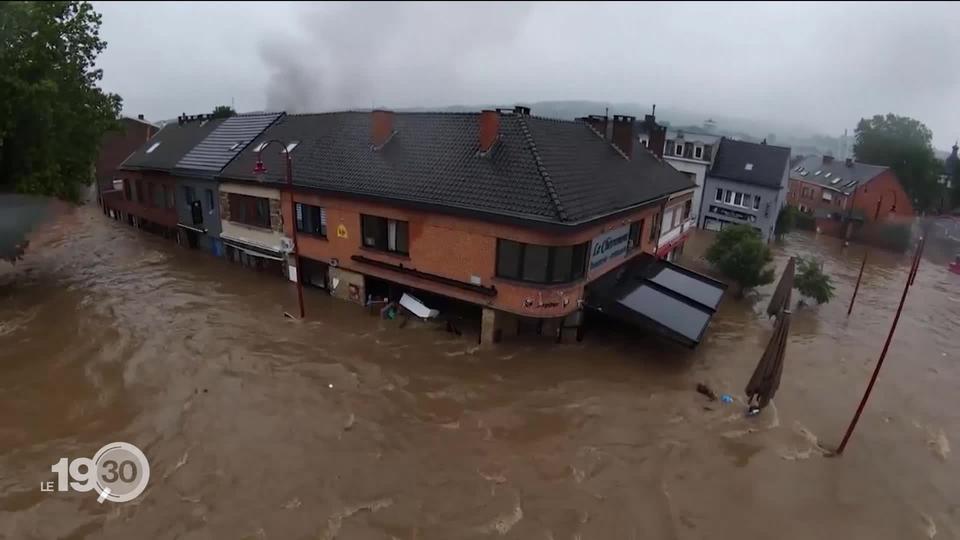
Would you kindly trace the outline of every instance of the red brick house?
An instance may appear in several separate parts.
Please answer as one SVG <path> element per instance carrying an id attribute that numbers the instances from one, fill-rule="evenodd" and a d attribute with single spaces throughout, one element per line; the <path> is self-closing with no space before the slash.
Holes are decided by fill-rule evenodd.
<path id="1" fill-rule="evenodd" d="M 110 131 L 104 134 L 101 140 L 99 153 L 95 165 L 95 176 L 97 184 L 98 202 L 100 193 L 114 189 L 113 181 L 118 179 L 117 171 L 121 163 L 159 131 L 159 127 L 144 120 L 143 115 L 139 115 L 137 118 L 123 117 L 119 120 L 120 130 Z"/>
<path id="2" fill-rule="evenodd" d="M 693 183 L 644 148 L 632 148 L 634 118 L 615 116 L 612 138 L 583 123 L 532 117 L 526 107 L 476 113 L 396 113 L 385 111 L 287 115 L 271 126 L 220 173 L 221 191 L 241 192 L 237 186 L 247 185 L 246 198 L 266 197 L 265 187 L 280 190 L 283 234 L 298 237 L 299 253 L 288 254 L 289 277 L 328 289 L 335 296 L 361 303 L 407 290 L 452 299 L 482 308 L 482 342 L 493 342 L 516 332 L 521 321 L 537 321 L 551 332 L 581 311 L 586 286 L 643 253 L 655 253 L 664 207 L 671 208 L 671 226 L 681 223 Z M 268 172 L 259 178 L 253 172 L 261 144 L 276 138 L 292 149 L 294 189 L 284 186 L 284 166 L 279 146 L 268 147 L 261 156 Z M 251 207 L 272 208 L 269 200 L 251 202 Z M 264 219 L 263 234 L 270 232 Z"/>
<path id="3" fill-rule="evenodd" d="M 828 156 L 809 156 L 794 164 L 790 172 L 788 202 L 801 211 L 813 215 L 821 232 L 838 236 L 848 236 L 852 229 L 846 230 L 846 223 L 859 224 L 870 224 L 876 221 L 893 221 L 908 223 L 916 216 L 910 199 L 893 170 L 888 167 L 861 163 L 848 159 L 840 161 Z"/>

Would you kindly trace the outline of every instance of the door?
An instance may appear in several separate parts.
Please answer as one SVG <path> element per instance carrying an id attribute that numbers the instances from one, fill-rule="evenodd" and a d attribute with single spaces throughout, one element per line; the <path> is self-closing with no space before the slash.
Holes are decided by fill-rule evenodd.
<path id="1" fill-rule="evenodd" d="M 186 231 L 188 247 L 192 249 L 197 249 L 199 245 L 198 233 L 195 231 L 187 229 Z"/>

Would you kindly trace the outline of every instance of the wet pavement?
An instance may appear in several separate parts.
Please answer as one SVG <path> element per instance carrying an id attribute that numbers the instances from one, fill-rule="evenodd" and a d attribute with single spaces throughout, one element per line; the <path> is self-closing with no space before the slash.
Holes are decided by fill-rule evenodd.
<path id="1" fill-rule="evenodd" d="M 948 538 L 960 537 L 960 468 L 949 447 L 960 438 L 960 334 L 960 276 L 947 272 L 948 254 L 930 250 L 920 270 L 874 395 L 843 458 L 826 458 L 819 447 L 837 445 L 878 357 L 908 270 L 909 257 L 873 251 L 852 318 L 845 315 L 863 248 L 842 249 L 835 239 L 796 233 L 775 250 L 778 269 L 790 254 L 818 253 L 838 284 L 834 303 L 795 310 L 783 381 L 773 406 L 757 418 L 743 419 L 742 391 L 773 327 L 762 313 L 773 285 L 742 301 L 725 300 L 697 351 L 596 329 L 579 345 L 557 345 L 545 339 L 524 338 L 489 351 L 477 349 L 475 336 L 456 337 L 432 327 L 377 320 L 358 307 L 307 290 L 307 323 L 281 317 L 296 304 L 292 285 L 186 250 L 108 219 L 91 206 L 71 212 L 33 236 L 29 253 L 17 266 L 0 266 L 0 538 L 263 538 L 432 539 L 508 537 L 525 539 Z M 135 502 L 98 504 L 93 493 L 41 493 L 40 483 L 54 478 L 49 467 L 62 457 L 91 457 L 105 442 L 128 441 L 142 448 L 152 464 L 149 488 Z M 709 401 L 694 390 L 699 381 L 736 397 L 733 406 Z"/>

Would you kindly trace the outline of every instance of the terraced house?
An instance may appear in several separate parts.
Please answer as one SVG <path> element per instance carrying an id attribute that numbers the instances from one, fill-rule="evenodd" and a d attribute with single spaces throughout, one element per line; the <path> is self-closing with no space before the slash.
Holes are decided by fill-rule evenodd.
<path id="1" fill-rule="evenodd" d="M 453 299 L 482 309 L 482 339 L 489 343 L 516 332 L 520 323 L 534 321 L 551 332 L 583 308 L 584 287 L 644 252 L 656 253 L 666 208 L 670 206 L 670 228 L 688 218 L 693 182 L 647 151 L 617 144 L 586 123 L 536 118 L 524 107 L 475 113 L 395 113 L 385 110 L 281 116 L 220 172 L 221 192 L 243 195 L 243 199 L 223 199 L 224 239 L 257 230 L 262 234 L 278 234 L 274 193 L 280 192 L 283 234 L 298 237 L 299 253 L 288 253 L 288 277 L 326 288 L 335 296 L 361 303 L 377 297 L 394 297 L 401 290 Z M 270 140 L 281 141 L 293 158 L 293 189 L 284 188 L 285 164 L 280 145 L 263 146 Z M 633 117 L 615 117 L 615 129 L 623 129 L 622 138 L 632 143 Z M 226 228 L 241 204 L 243 231 Z M 254 173 L 260 151 L 266 174 Z"/>

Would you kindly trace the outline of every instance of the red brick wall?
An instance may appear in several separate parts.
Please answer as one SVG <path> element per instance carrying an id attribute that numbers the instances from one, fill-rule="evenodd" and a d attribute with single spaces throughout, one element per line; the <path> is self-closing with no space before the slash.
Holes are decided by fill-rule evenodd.
<path id="1" fill-rule="evenodd" d="M 496 239 L 500 238 L 541 245 L 572 245 L 589 241 L 599 234 L 645 217 L 642 250 L 653 252 L 655 241 L 648 241 L 653 215 L 660 210 L 658 205 L 649 206 L 626 217 L 608 221 L 576 232 L 557 234 L 471 219 L 397 208 L 375 203 L 296 192 L 295 201 L 325 208 L 327 217 L 327 239 L 322 239 L 298 233 L 298 246 L 302 256 L 325 262 L 336 258 L 341 268 L 380 278 L 525 316 L 550 317 L 564 315 L 576 310 L 586 280 L 554 286 L 530 285 L 495 277 Z M 362 213 L 407 221 L 409 225 L 410 256 L 394 255 L 362 247 L 360 217 Z M 479 276 L 483 286 L 495 286 L 499 294 L 492 298 L 468 291 L 357 262 L 350 259 L 354 254 L 469 283 L 471 276 Z M 284 234 L 292 235 L 293 222 L 289 192 L 283 192 Z M 624 261 L 610 263 L 591 276 L 591 280 Z M 338 238 L 337 231 L 342 224 L 346 229 L 347 238 Z"/>
<path id="2" fill-rule="evenodd" d="M 790 179 L 789 183 L 787 201 L 791 206 L 798 207 L 802 204 L 806 208 L 815 208 L 830 212 L 835 212 L 842 211 L 847 209 L 847 197 L 833 190 L 826 190 L 818 184 L 806 182 L 794 179 Z M 823 200 L 823 191 L 829 192 L 832 197 L 831 201 Z M 805 187 L 808 191 L 805 197 L 803 193 Z"/>
<path id="3" fill-rule="evenodd" d="M 895 173 L 891 170 L 887 170 L 856 190 L 856 195 L 853 202 L 854 207 L 863 211 L 867 221 L 872 223 L 877 211 L 877 203 L 881 201 L 880 220 L 909 221 L 915 217 L 915 212 L 910 199 L 902 187 Z M 896 206 L 895 212 L 889 213 L 890 207 L 895 202 Z"/>
<path id="4" fill-rule="evenodd" d="M 117 176 L 116 169 L 126 158 L 141 146 L 156 133 L 157 127 L 132 119 L 124 118 L 120 120 L 121 130 L 108 132 L 103 135 L 97 160 L 95 164 L 95 173 L 100 191 L 111 189 L 113 177 Z"/>
<path id="5" fill-rule="evenodd" d="M 175 178 L 164 173 L 152 172 L 119 171 L 118 175 L 126 182 L 134 183 L 140 179 L 144 192 L 144 200 L 143 205 L 137 201 L 135 189 L 130 190 L 132 200 L 126 200 L 122 191 L 110 193 L 103 198 L 106 207 L 128 213 L 155 223 L 171 227 L 176 227 L 178 222 L 175 204 L 173 208 L 155 207 L 149 195 L 148 185 L 152 183 L 156 192 L 162 193 L 162 186 L 166 186 L 176 198 L 176 182 Z"/>

